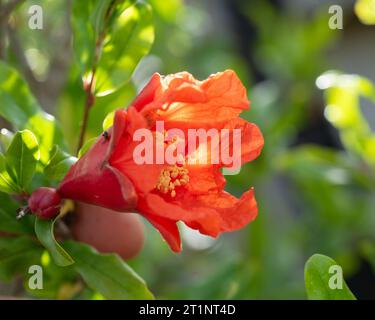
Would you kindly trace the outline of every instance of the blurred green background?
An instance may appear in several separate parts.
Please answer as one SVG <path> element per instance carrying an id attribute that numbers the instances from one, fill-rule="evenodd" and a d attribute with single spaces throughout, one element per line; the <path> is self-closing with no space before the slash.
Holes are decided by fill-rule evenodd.
<path id="1" fill-rule="evenodd" d="M 338 1 L 258 0 L 149 0 L 154 12 L 155 40 L 152 50 L 139 64 L 130 82 L 113 95 L 98 101 L 90 116 L 88 138 L 99 134 L 106 114 L 116 108 L 125 107 L 135 96 L 154 72 L 165 74 L 187 70 L 200 80 L 211 74 L 230 68 L 236 71 L 249 91 L 252 109 L 241 116 L 259 125 L 265 137 L 265 146 L 260 158 L 243 167 L 239 175 L 228 177 L 227 190 L 237 196 L 254 185 L 259 208 L 258 218 L 244 229 L 213 240 L 180 226 L 183 236 L 184 250 L 180 255 L 172 254 L 157 232 L 148 225 L 146 245 L 141 254 L 128 263 L 146 280 L 151 290 L 159 299 L 306 299 L 302 270 L 308 257 L 317 252 L 331 256 L 343 266 L 349 287 L 358 298 L 375 298 L 375 108 L 375 90 L 371 81 L 375 81 L 375 26 L 368 24 L 368 20 L 359 19 L 354 9 L 355 1 L 340 1 L 343 11 L 343 29 L 330 30 L 328 23 L 331 16 L 327 9 Z M 0 52 L 0 56 L 13 64 L 24 76 L 44 109 L 60 120 L 72 152 L 77 143 L 77 132 L 82 118 L 84 94 L 78 83 L 78 68 L 72 61 L 68 1 L 62 0 L 31 1 L 44 7 L 44 29 L 37 32 L 26 27 L 28 1 L 17 9 L 11 28 L 11 52 Z M 359 17 L 370 14 L 368 10 L 357 10 Z"/>

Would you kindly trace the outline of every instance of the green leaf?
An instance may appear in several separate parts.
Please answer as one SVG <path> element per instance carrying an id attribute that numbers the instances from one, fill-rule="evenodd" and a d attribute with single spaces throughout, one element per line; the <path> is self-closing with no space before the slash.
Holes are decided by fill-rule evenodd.
<path id="1" fill-rule="evenodd" d="M 108 115 L 117 109 L 124 108 L 128 106 L 134 98 L 136 94 L 136 90 L 134 85 L 130 80 L 130 82 L 122 86 L 117 90 L 111 93 L 104 96 L 99 96 L 95 98 L 95 103 L 90 112 L 90 116 L 88 122 L 86 137 L 87 141 L 92 138 L 96 138 L 105 130 L 103 127 L 103 121 L 109 121 L 105 124 L 111 127 L 113 119 L 107 118 Z M 67 111 L 73 114 L 75 112 L 73 103 L 71 106 L 65 106 L 64 111 L 65 113 Z M 86 147 L 92 144 L 88 144 L 81 149 L 87 151 Z M 69 123 L 71 126 L 72 122 L 70 119 Z M 81 153 L 79 157 L 82 155 Z"/>
<path id="2" fill-rule="evenodd" d="M 139 1 L 118 14 L 114 20 L 105 38 L 102 51 L 102 55 L 98 63 L 96 70 L 96 91 L 97 95 L 106 94 L 115 90 L 123 84 L 129 81 L 135 68 L 143 56 L 148 53 L 154 40 L 154 32 L 151 7 L 143 1 Z"/>
<path id="3" fill-rule="evenodd" d="M 74 263 L 74 261 L 70 255 L 62 248 L 56 240 L 54 236 L 54 225 L 59 217 L 54 220 L 47 220 L 35 219 L 35 229 L 36 235 L 39 240 L 42 244 L 48 251 L 54 260 L 55 263 L 59 266 L 68 266 Z"/>
<path id="4" fill-rule="evenodd" d="M 342 277 L 342 268 L 332 259 L 330 257 L 319 254 L 315 254 L 307 260 L 305 267 L 305 284 L 308 298 L 314 300 L 355 300 L 356 298 L 350 290 Z M 342 283 L 342 288 L 330 288 L 330 283 L 335 281 L 338 281 Z"/>
<path id="5" fill-rule="evenodd" d="M 56 180 L 58 181 L 64 178 L 70 168 L 78 159 L 62 151 L 56 144 L 51 151 L 51 157 L 49 162 L 45 168 L 44 172 L 47 178 L 51 180 Z"/>
<path id="6" fill-rule="evenodd" d="M 336 72 L 326 72 L 317 79 L 316 83 L 319 88 L 325 90 L 326 107 L 325 112 L 326 117 L 339 131 L 341 139 L 346 149 L 350 152 L 365 159 L 370 164 L 375 165 L 375 135 L 366 117 L 363 113 L 361 107 L 361 98 L 365 98 L 375 104 L 375 87 L 371 81 L 361 76 L 348 74 L 343 74 Z"/>
<path id="7" fill-rule="evenodd" d="M 19 237 L 15 238 L 11 237 L 5 238 L 0 238 L 0 278 L 7 281 L 13 278 L 17 274 L 21 274 L 26 275 L 30 266 L 36 264 L 40 264 L 40 258 L 42 251 L 42 249 L 36 242 L 29 238 L 25 237 Z"/>
<path id="8" fill-rule="evenodd" d="M 107 115 L 116 109 L 125 108 L 129 105 L 136 95 L 136 90 L 134 85 L 132 82 L 128 82 L 112 93 L 104 96 L 100 96 L 96 97 L 94 106 L 91 111 L 90 116 L 88 127 L 90 133 L 94 136 L 98 136 L 102 131 L 103 120 L 106 119 Z M 110 121 L 107 125 L 111 125 Z"/>
<path id="9" fill-rule="evenodd" d="M 92 69 L 94 60 L 95 48 L 99 35 L 104 29 L 104 21 L 105 15 L 112 0 L 96 1 L 98 0 L 87 0 L 85 1 L 73 1 L 72 6 L 72 18 L 73 42 L 74 52 L 80 66 L 83 76 L 87 71 Z"/>
<path id="10" fill-rule="evenodd" d="M 74 50 L 80 66 L 83 79 L 91 79 L 92 72 L 95 68 L 96 87 L 95 93 L 99 96 L 112 92 L 130 80 L 132 73 L 142 57 L 149 52 L 154 39 L 154 33 L 151 7 L 143 1 L 112 1 L 108 0 L 100 1 L 91 0 L 89 1 L 74 1 L 72 19 L 74 46 Z"/>
<path id="11" fill-rule="evenodd" d="M 26 83 L 15 69 L 0 61 L 0 115 L 10 122 L 16 130 L 20 130 L 29 129 L 34 133 L 38 140 L 41 153 L 41 161 L 46 164 L 49 159 L 49 152 L 54 144 L 63 145 L 63 139 L 61 130 L 53 116 L 43 111 L 29 89 Z"/>
<path id="12" fill-rule="evenodd" d="M 102 126 L 104 131 L 108 130 L 113 124 L 115 113 L 115 111 L 113 111 L 109 113 L 105 118 L 103 122 L 103 125 Z"/>
<path id="13" fill-rule="evenodd" d="M 74 1 L 72 4 L 72 15 L 73 43 L 74 53 L 81 69 L 82 75 L 86 76 L 88 72 L 92 70 L 94 66 L 94 61 L 99 58 L 100 54 L 96 49 L 97 44 L 102 40 L 108 30 L 111 21 L 110 12 L 114 13 L 116 10 L 112 9 L 124 10 L 134 3 L 134 0 L 119 0 L 121 1 L 105 0 L 100 1 L 94 0 L 88 0 L 84 1 Z M 113 5 L 115 7 L 110 10 L 110 9 Z"/>
<path id="14" fill-rule="evenodd" d="M 40 146 L 41 158 L 41 162 L 45 164 L 48 163 L 50 155 L 50 151 L 56 143 L 61 148 L 65 146 L 65 145 L 62 133 L 60 126 L 57 122 L 53 116 L 47 113 L 41 111 L 36 114 L 30 117 L 27 124 L 26 123 L 25 128 L 30 129 L 34 133 L 38 140 Z"/>
<path id="15" fill-rule="evenodd" d="M 71 241 L 65 243 L 67 249 L 76 261 L 75 268 L 81 275 L 89 287 L 99 292 L 105 297 L 109 299 L 153 299 L 153 295 L 148 289 L 143 279 L 138 276 L 121 258 L 114 254 L 100 254 L 90 246 Z"/>
<path id="16" fill-rule="evenodd" d="M 28 130 L 24 130 L 16 133 L 6 153 L 5 157 L 6 163 L 6 167 L 10 177 L 12 178 L 16 185 L 20 187 L 21 190 L 26 190 L 31 181 L 33 176 L 35 172 L 37 163 L 40 157 L 40 154 L 38 142 L 36 138 L 32 132 Z"/>
<path id="17" fill-rule="evenodd" d="M 14 183 L 7 170 L 6 165 L 6 160 L 3 154 L 1 152 L 0 155 L 0 190 L 1 192 L 10 193 L 16 193 L 20 191 L 19 187 Z"/>
<path id="18" fill-rule="evenodd" d="M 179 13 L 183 7 L 183 1 L 181 0 L 165 0 L 161 1 L 157 0 L 149 0 L 148 2 L 150 3 L 152 7 L 156 14 L 157 15 L 167 22 L 173 23 L 177 18 Z"/>

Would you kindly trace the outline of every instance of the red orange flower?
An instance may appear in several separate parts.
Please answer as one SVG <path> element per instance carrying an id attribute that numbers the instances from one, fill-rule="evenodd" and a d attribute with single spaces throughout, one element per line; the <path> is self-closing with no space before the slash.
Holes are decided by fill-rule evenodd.
<path id="1" fill-rule="evenodd" d="M 156 121 L 163 121 L 165 130 L 176 128 L 186 132 L 190 129 L 227 129 L 231 132 L 235 129 L 241 129 L 241 164 L 255 159 L 260 153 L 264 142 L 258 127 L 240 118 L 239 114 L 249 107 L 246 90 L 239 79 L 232 70 L 216 74 L 203 81 L 195 80 L 191 74 L 185 72 L 163 77 L 156 73 L 128 109 L 116 111 L 113 125 L 108 132 L 110 138 L 100 137 L 87 153 L 73 166 L 62 182 L 58 191 L 63 197 L 96 205 L 119 211 L 139 212 L 157 228 L 173 250 L 177 252 L 181 250 L 180 236 L 176 223 L 182 220 L 187 226 L 214 237 L 225 231 L 231 231 L 241 228 L 253 220 L 257 214 L 257 206 L 252 188 L 244 193 L 239 199 L 224 191 L 225 181 L 220 168 L 227 166 L 221 161 L 214 163 L 191 163 L 187 160 L 191 153 L 184 155 L 181 162 L 172 163 L 152 163 L 138 164 L 134 157 L 134 151 L 141 142 L 133 140 L 133 134 L 140 128 L 151 130 L 155 143 L 153 149 L 158 143 L 163 145 L 163 151 L 175 141 L 163 136 L 160 143 L 160 132 L 156 132 Z M 233 153 L 234 144 L 230 144 L 226 147 Z M 221 147 L 221 140 L 216 147 Z M 198 149 L 205 146 L 198 145 Z"/>

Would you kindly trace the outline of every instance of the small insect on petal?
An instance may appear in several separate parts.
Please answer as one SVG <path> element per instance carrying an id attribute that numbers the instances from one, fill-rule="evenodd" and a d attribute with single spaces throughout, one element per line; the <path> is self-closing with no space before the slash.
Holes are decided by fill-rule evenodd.
<path id="1" fill-rule="evenodd" d="M 103 137 L 105 141 L 108 141 L 109 139 L 109 135 L 108 131 L 104 131 L 102 134 Z"/>

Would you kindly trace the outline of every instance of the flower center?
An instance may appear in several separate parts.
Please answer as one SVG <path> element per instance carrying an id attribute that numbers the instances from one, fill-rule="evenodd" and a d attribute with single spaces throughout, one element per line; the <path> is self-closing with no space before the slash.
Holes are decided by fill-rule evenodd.
<path id="1" fill-rule="evenodd" d="M 168 194 L 169 193 L 171 197 L 176 197 L 176 187 L 185 186 L 189 181 L 189 177 L 188 175 L 189 171 L 183 166 L 173 165 L 175 166 L 170 166 L 162 170 L 161 174 L 160 174 L 158 182 L 155 187 L 158 190 L 164 194 Z"/>

